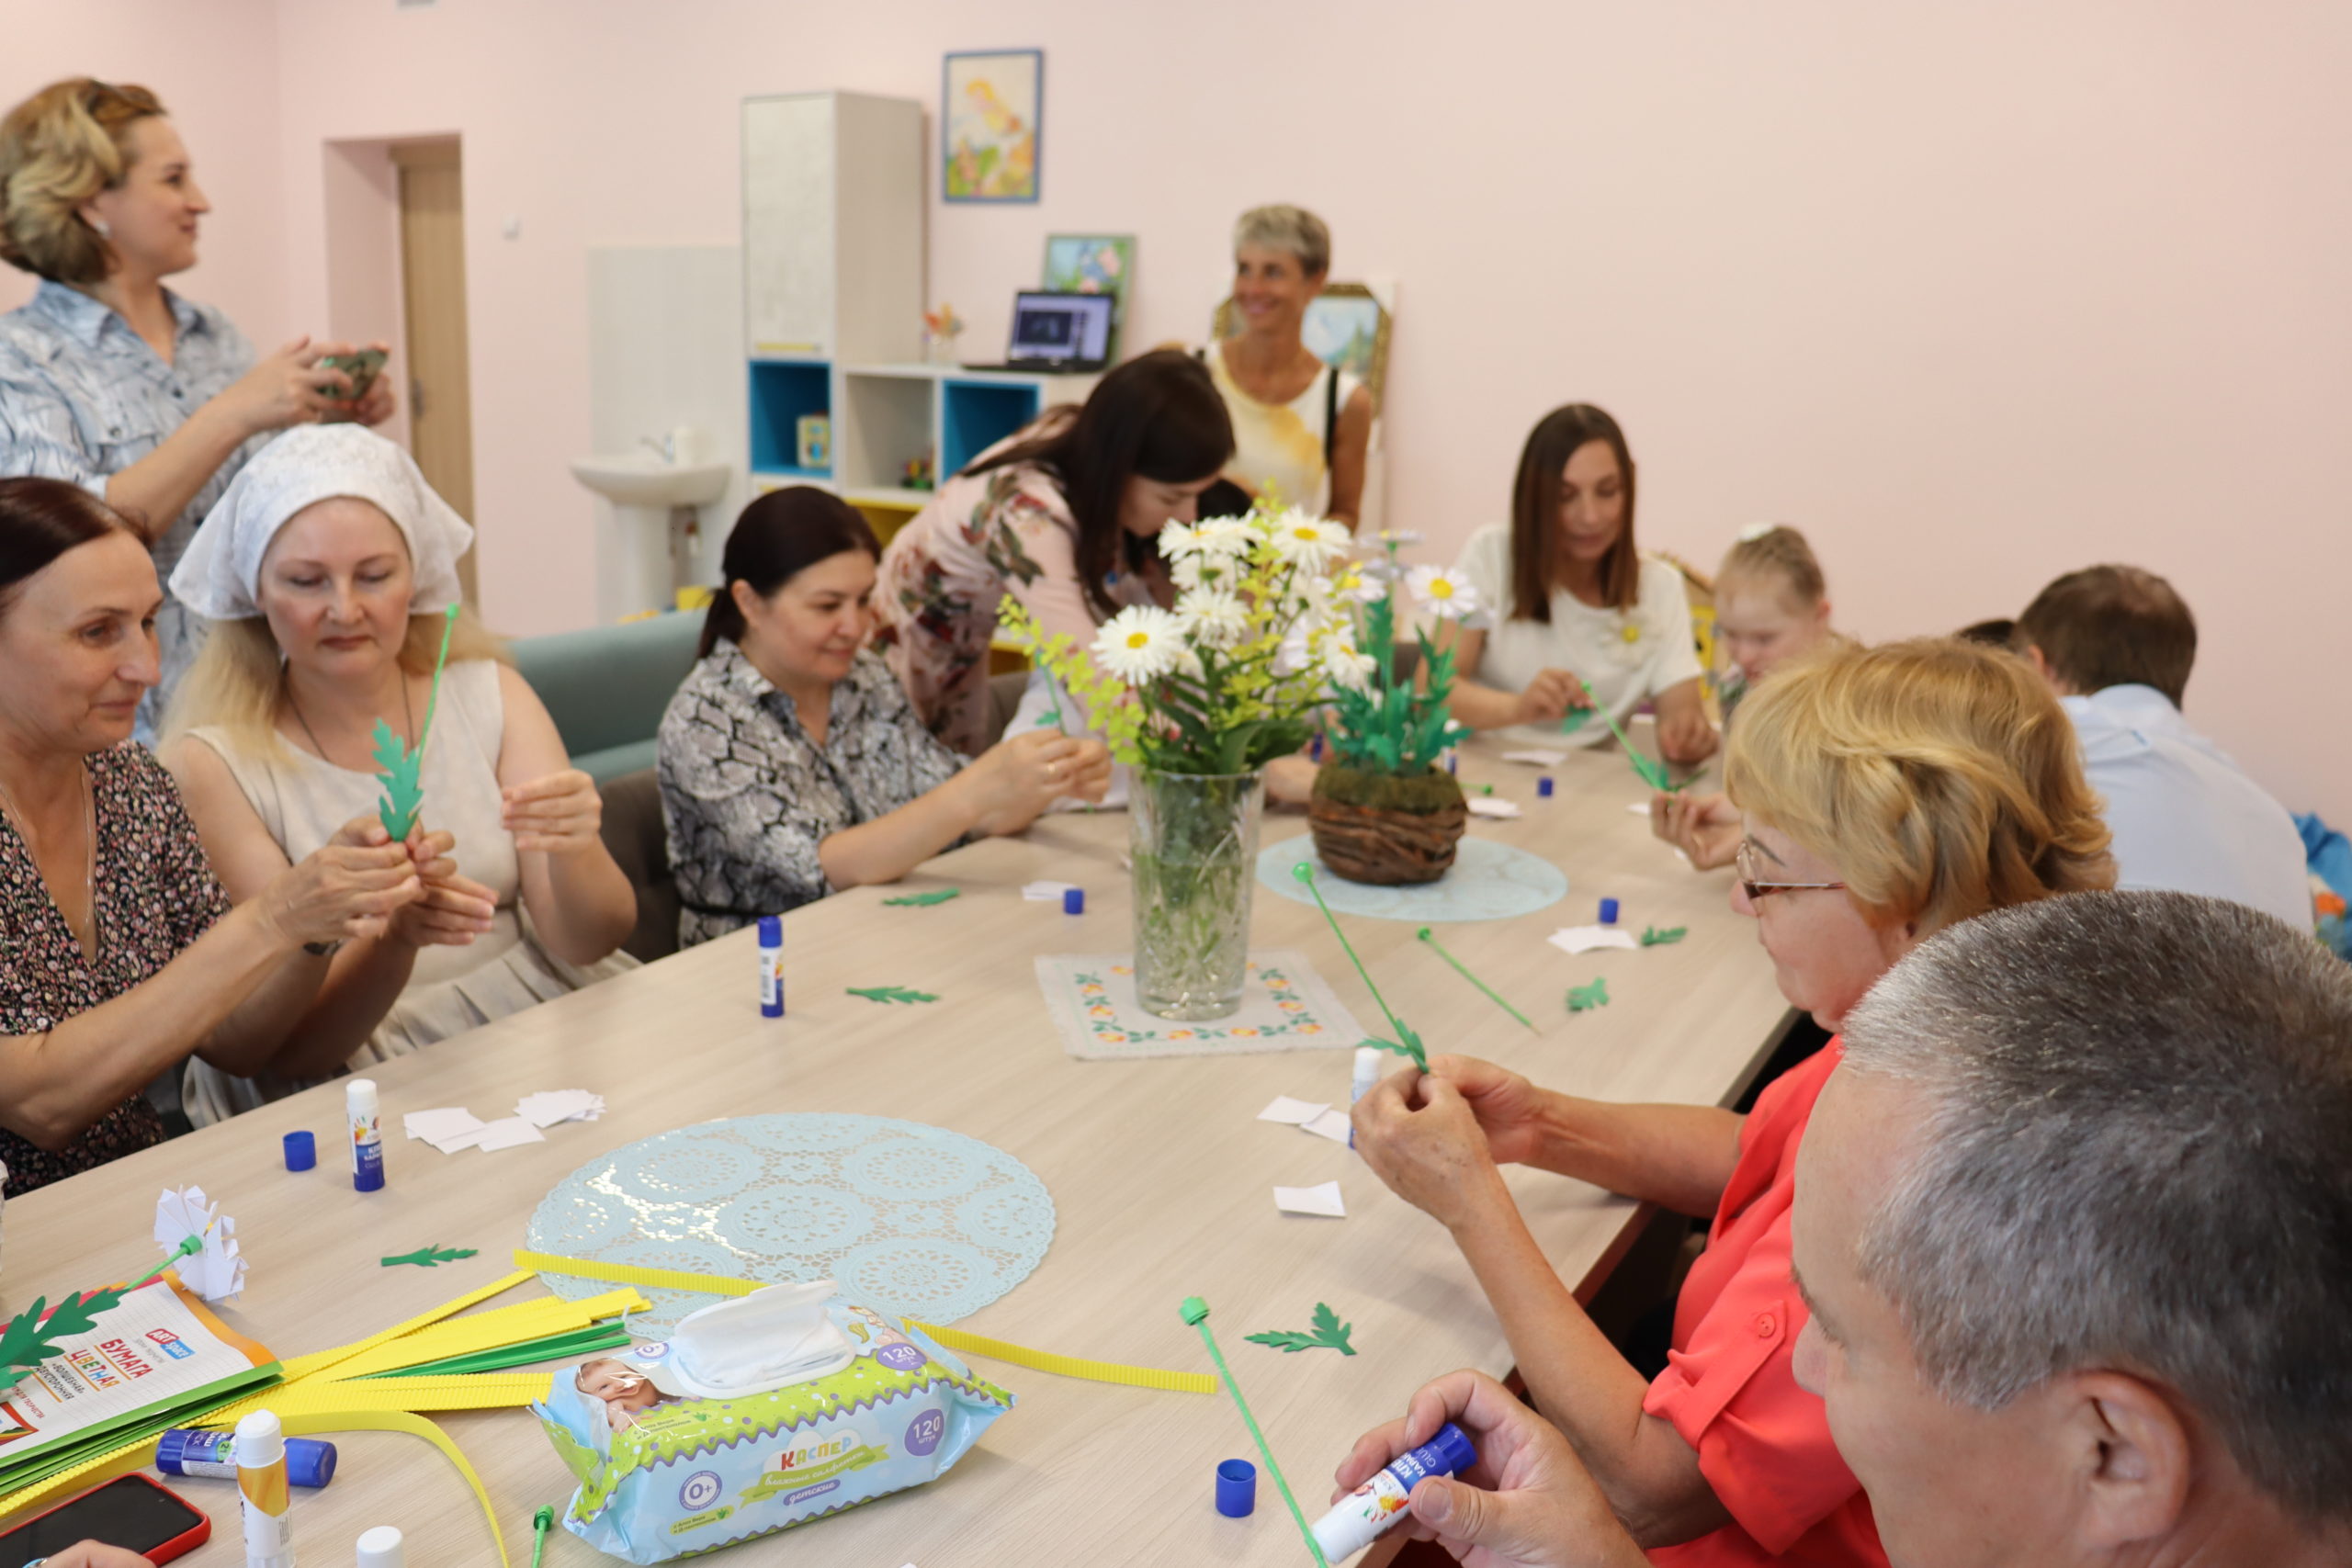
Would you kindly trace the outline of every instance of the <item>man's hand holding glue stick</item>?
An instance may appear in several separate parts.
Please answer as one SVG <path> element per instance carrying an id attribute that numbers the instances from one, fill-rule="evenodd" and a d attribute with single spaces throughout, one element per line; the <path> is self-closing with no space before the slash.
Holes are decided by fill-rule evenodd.
<path id="1" fill-rule="evenodd" d="M 1476 1450 L 1476 1461 L 1452 1477 L 1430 1475 L 1413 1485 L 1405 1528 L 1414 1539 L 1435 1540 L 1468 1568 L 1645 1568 L 1647 1558 L 1613 1516 L 1601 1493 L 1559 1431 L 1489 1376 L 1464 1370 L 1435 1380 L 1415 1393 L 1405 1418 L 1377 1427 L 1362 1438 L 1336 1473 L 1335 1504 L 1372 1480 L 1398 1457 L 1430 1442 L 1448 1422 L 1459 1427 Z"/>

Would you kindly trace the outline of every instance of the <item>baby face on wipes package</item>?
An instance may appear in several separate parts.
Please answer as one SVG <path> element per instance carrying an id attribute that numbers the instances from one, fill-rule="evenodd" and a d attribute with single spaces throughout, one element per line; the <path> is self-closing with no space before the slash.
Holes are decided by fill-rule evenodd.
<path id="1" fill-rule="evenodd" d="M 668 1342 L 641 1344 L 557 1374 L 548 1401 L 534 1407 L 552 1442 L 580 1482 L 564 1517 L 567 1529 L 601 1550 L 636 1563 L 656 1563 L 800 1524 L 933 1479 L 954 1466 L 986 1427 L 1014 1404 L 1012 1394 L 975 1377 L 961 1360 L 899 1320 L 837 1295 L 831 1280 L 770 1288 L 688 1314 Z"/>

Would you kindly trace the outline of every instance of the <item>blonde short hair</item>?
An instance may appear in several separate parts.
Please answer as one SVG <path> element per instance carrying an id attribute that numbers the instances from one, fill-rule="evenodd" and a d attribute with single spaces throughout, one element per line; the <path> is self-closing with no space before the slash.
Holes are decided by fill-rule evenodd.
<path id="1" fill-rule="evenodd" d="M 203 648 L 169 703 L 163 728 L 166 741 L 201 727 L 216 727 L 243 752 L 274 757 L 284 744 L 276 728 L 284 696 L 283 655 L 265 617 L 210 622 Z M 430 675 L 438 654 L 447 616 L 438 611 L 411 616 L 398 663 L 411 675 Z M 502 641 L 483 626 L 469 606 L 461 610 L 450 635 L 448 665 L 484 659 L 511 663 Z"/>
<path id="2" fill-rule="evenodd" d="M 1328 226 L 1313 213 L 1294 205 L 1277 204 L 1251 209 L 1236 220 L 1232 243 L 1237 253 L 1247 244 L 1291 253 L 1298 261 L 1304 273 L 1313 277 L 1329 272 L 1332 244 Z"/>
<path id="3" fill-rule="evenodd" d="M 109 85 L 85 76 L 54 83 L 16 106 L 0 123 L 0 260 L 51 281 L 71 285 L 102 282 L 114 264 L 113 247 L 81 215 L 78 209 L 104 191 L 119 186 L 133 163 L 129 136 L 137 121 L 166 113 L 159 100 L 143 86 Z"/>
<path id="4" fill-rule="evenodd" d="M 2115 873 L 2098 798 L 2085 782 L 2075 728 L 2044 682 L 2022 660 L 2007 653 L 1947 638 L 1920 638 L 1867 649 L 1852 644 L 1828 647 L 1778 670 L 1744 701 L 1728 743 L 1724 779 L 1734 803 L 1834 864 L 1857 907 L 1882 929 L 1911 922 L 1924 934 L 1992 910 L 2059 894 L 2112 886 Z"/>
<path id="5" fill-rule="evenodd" d="M 1718 603 L 1735 585 L 1760 585 L 1770 582 L 1776 589 L 1785 591 L 1785 602 L 1801 610 L 1819 605 L 1826 595 L 1825 575 L 1809 543 L 1799 530 L 1785 525 L 1775 524 L 1744 534 L 1725 555 L 1715 577 L 1714 592 Z"/>

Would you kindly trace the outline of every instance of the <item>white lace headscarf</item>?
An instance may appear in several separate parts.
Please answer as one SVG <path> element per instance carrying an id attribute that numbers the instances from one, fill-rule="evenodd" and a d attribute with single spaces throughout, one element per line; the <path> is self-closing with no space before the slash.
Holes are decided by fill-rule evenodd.
<path id="1" fill-rule="evenodd" d="M 300 511 L 322 500 L 348 496 L 372 502 L 397 525 L 408 545 L 413 577 L 413 609 L 428 615 L 461 597 L 456 564 L 473 539 L 473 529 L 429 487 L 408 452 L 366 428 L 349 423 L 297 426 L 271 441 L 243 469 L 205 519 L 170 577 L 170 592 L 196 613 L 214 621 L 258 617 L 257 583 L 265 553 L 277 531 Z"/>

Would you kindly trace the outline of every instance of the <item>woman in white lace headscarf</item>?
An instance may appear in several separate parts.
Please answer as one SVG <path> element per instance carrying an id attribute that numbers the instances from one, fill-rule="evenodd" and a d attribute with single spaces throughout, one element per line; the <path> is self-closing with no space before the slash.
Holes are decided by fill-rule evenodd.
<path id="1" fill-rule="evenodd" d="M 379 797 L 379 734 L 416 746 L 430 711 L 416 847 L 429 893 L 380 937 L 349 942 L 337 953 L 301 1032 L 348 1042 L 353 1069 L 405 1053 L 565 993 L 634 964 L 616 951 L 635 922 L 635 893 L 600 840 L 601 802 L 590 778 L 572 768 L 545 707 L 466 609 L 449 628 L 444 608 L 459 601 L 456 565 L 473 532 L 427 485 L 404 450 L 358 427 L 328 424 L 292 431 L 272 442 L 238 475 L 172 576 L 174 594 L 214 623 L 205 648 L 167 716 L 165 755 L 230 898 L 240 901 Z M 196 1063 L 185 1085 L 189 1117 L 202 1125 L 303 1085 L 230 1077 Z M 446 627 L 451 649 L 435 707 L 431 674 Z"/>

